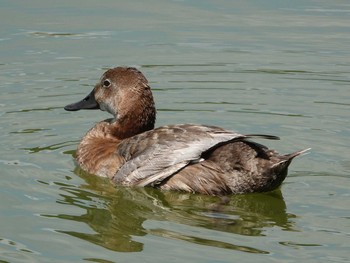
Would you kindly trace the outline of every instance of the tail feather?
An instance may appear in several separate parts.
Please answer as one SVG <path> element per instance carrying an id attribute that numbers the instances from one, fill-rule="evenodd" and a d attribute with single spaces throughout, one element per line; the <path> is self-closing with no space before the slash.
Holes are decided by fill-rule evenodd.
<path id="1" fill-rule="evenodd" d="M 283 160 L 280 161 L 272 165 L 272 168 L 280 166 L 282 163 L 286 163 L 288 168 L 290 163 L 295 157 L 303 155 L 308 154 L 311 149 L 312 148 L 308 148 L 306 149 L 294 152 L 290 154 L 283 155 Z"/>
<path id="2" fill-rule="evenodd" d="M 302 150 L 294 152 L 295 153 L 288 154 L 284 156 L 289 160 L 291 160 L 296 157 L 302 155 L 308 154 L 311 149 L 312 148 L 309 148 Z"/>

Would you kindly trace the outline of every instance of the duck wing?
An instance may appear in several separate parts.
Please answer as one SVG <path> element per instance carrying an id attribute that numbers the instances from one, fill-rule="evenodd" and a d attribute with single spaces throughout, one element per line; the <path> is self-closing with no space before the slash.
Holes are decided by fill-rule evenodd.
<path id="1" fill-rule="evenodd" d="M 117 154 L 124 157 L 125 162 L 117 172 L 113 179 L 116 184 L 121 184 L 131 186 L 141 186 L 156 185 L 175 173 L 190 163 L 200 161 L 202 153 L 227 142 L 235 140 L 240 140 L 249 137 L 232 131 L 228 131 L 218 127 L 201 125 L 185 124 L 180 125 L 175 125 L 163 126 L 143 133 L 124 140 L 118 145 Z"/>

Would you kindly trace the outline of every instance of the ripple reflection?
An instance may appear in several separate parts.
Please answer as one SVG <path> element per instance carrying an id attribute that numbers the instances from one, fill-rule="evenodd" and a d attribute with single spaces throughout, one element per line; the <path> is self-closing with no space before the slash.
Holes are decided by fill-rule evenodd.
<path id="1" fill-rule="evenodd" d="M 151 188 L 137 188 L 113 187 L 108 180 L 87 174 L 78 168 L 74 172 L 83 179 L 86 183 L 80 186 L 61 185 L 61 189 L 66 194 L 61 194 L 56 203 L 76 206 L 78 211 L 86 211 L 79 215 L 64 214 L 48 215 L 41 215 L 47 217 L 52 217 L 84 223 L 90 227 L 94 232 L 84 232 L 61 230 L 55 231 L 73 236 L 114 251 L 125 252 L 137 252 L 143 250 L 144 244 L 135 240 L 134 236 L 141 236 L 152 235 L 168 239 L 173 239 L 196 244 L 226 249 L 237 250 L 249 253 L 255 253 L 268 254 L 268 251 L 251 246 L 250 237 L 264 236 L 266 228 L 278 227 L 286 231 L 295 231 L 293 223 L 290 219 L 296 216 L 286 213 L 286 207 L 282 194 L 279 190 L 263 194 L 238 195 L 226 197 L 217 197 L 175 192 L 164 192 Z"/>

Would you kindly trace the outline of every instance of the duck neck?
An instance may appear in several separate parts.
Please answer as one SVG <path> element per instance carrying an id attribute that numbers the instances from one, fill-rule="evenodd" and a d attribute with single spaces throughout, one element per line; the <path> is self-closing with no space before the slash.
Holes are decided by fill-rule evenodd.
<path id="1" fill-rule="evenodd" d="M 154 129 L 155 122 L 156 118 L 156 112 L 154 104 L 153 99 L 146 101 L 149 103 L 145 104 L 141 101 L 143 100 L 134 103 L 133 107 L 128 107 L 130 110 L 119 113 L 112 123 L 113 127 L 113 135 L 120 140 L 125 139 L 144 132 L 150 130 Z"/>
<path id="2" fill-rule="evenodd" d="M 113 136 L 120 140 L 125 139 L 144 132 L 150 130 L 154 128 L 154 122 L 150 122 L 146 121 L 139 116 L 132 117 L 126 116 L 126 117 L 115 120 L 110 124 L 113 126 L 112 132 Z"/>

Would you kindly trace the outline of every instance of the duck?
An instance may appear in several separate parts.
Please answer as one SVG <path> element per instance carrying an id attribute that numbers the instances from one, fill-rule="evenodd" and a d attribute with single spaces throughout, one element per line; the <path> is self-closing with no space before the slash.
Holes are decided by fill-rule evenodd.
<path id="1" fill-rule="evenodd" d="M 156 110 L 151 88 L 145 76 L 137 68 L 123 66 L 109 69 L 105 71 L 98 82 L 87 96 L 81 100 L 63 107 L 67 111 L 89 110 L 96 109 L 108 112 L 113 117 L 96 123 L 83 137 L 76 150 L 75 159 L 78 166 L 87 173 L 94 175 L 108 178 L 113 184 L 128 187 L 153 187 L 163 190 L 172 190 L 218 196 L 272 191 L 279 187 L 286 178 L 288 171 L 288 167 L 293 159 L 308 151 L 309 149 L 302 150 L 283 155 L 259 143 L 252 141 L 252 137 L 272 140 L 276 140 L 280 137 L 264 134 L 242 134 L 216 126 L 196 124 L 174 124 L 162 126 L 155 128 Z"/>

